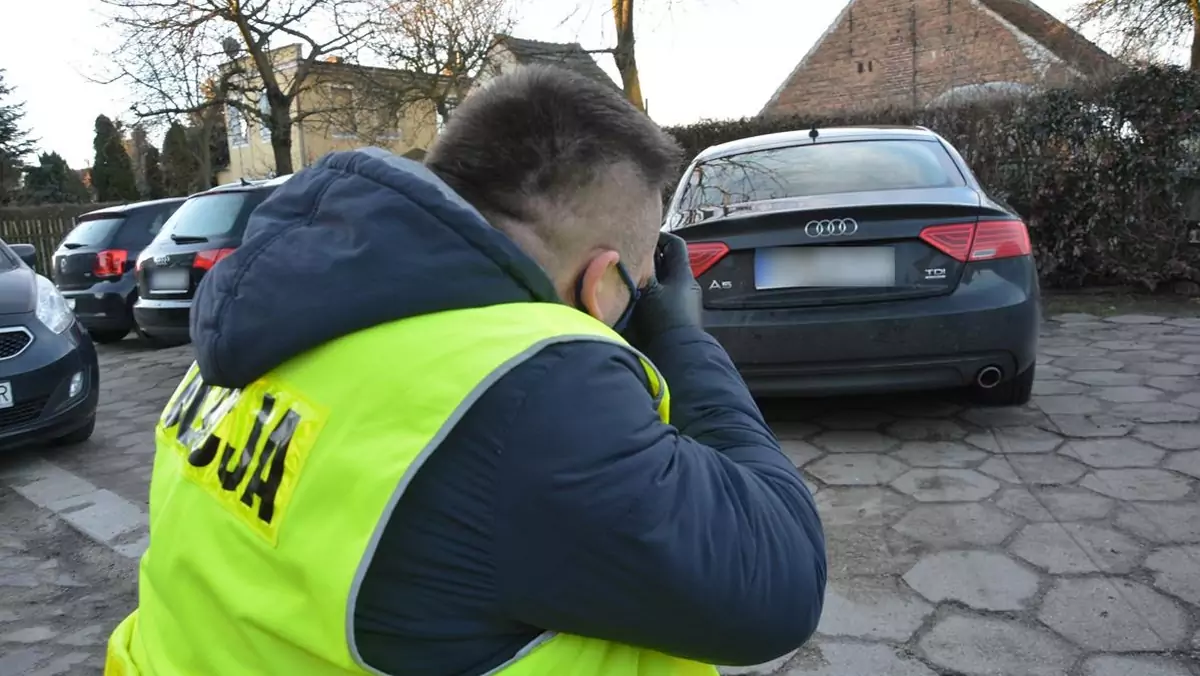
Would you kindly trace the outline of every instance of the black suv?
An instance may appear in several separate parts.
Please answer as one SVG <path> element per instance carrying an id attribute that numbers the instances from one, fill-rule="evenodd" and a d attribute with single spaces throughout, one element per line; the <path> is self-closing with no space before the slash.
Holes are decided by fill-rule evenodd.
<path id="1" fill-rule="evenodd" d="M 51 278 L 81 323 L 97 343 L 108 343 L 122 340 L 135 326 L 132 309 L 136 296 L 137 285 L 134 276 L 134 262 L 141 251 L 150 243 L 166 221 L 186 199 L 172 198 L 105 208 L 79 216 L 73 229 L 69 232 L 52 257 Z"/>
<path id="2" fill-rule="evenodd" d="M 240 245 L 251 212 L 291 175 L 267 180 L 226 184 L 192 196 L 178 209 L 137 259 L 136 272 L 138 295 L 133 311 L 140 332 L 151 342 L 161 345 L 181 344 L 189 341 L 189 313 L 196 288 L 208 270 Z"/>

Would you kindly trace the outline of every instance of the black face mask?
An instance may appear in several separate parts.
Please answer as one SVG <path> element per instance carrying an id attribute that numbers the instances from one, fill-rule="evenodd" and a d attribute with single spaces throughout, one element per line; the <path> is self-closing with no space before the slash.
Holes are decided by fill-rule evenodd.
<path id="1" fill-rule="evenodd" d="M 635 306 L 641 295 L 641 291 L 624 265 L 619 260 L 616 264 L 617 271 L 630 293 L 630 300 L 620 316 L 612 327 L 617 333 L 622 333 L 630 321 Z M 582 302 L 583 274 L 576 281 L 576 306 L 580 311 L 591 314 Z"/>

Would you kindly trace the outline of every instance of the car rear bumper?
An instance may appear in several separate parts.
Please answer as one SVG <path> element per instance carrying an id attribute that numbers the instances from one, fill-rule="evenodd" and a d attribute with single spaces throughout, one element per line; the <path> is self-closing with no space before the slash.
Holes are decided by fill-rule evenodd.
<path id="1" fill-rule="evenodd" d="M 139 298 L 134 306 L 133 312 L 136 323 L 143 331 L 151 336 L 171 340 L 185 341 L 189 339 L 189 323 L 191 300 L 155 300 Z"/>
<path id="2" fill-rule="evenodd" d="M 129 301 L 136 288 L 130 272 L 130 279 L 113 282 L 102 282 L 84 290 L 62 290 L 63 297 L 74 303 L 74 311 L 79 322 L 88 330 L 128 330 L 133 328 L 134 321 L 129 308 Z"/>
<path id="3" fill-rule="evenodd" d="M 946 296 L 888 302 L 778 310 L 705 311 L 706 329 L 725 346 L 753 393 L 760 395 L 825 395 L 953 388 L 973 384 L 981 368 L 999 366 L 1006 381 L 1035 363 L 1040 315 L 1036 271 L 1030 259 L 1011 259 L 971 265 L 957 289 Z"/>
<path id="4" fill-rule="evenodd" d="M 61 335 L 52 334 L 42 326 L 35 330 L 35 342 L 18 357 L 0 362 L 0 382 L 9 382 L 14 398 L 14 407 L 0 409 L 0 451 L 28 444 L 44 442 L 62 437 L 86 425 L 95 415 L 98 400 L 99 372 L 94 346 L 78 322 Z M 82 374 L 82 390 L 74 396 L 70 396 L 70 383 L 74 374 Z"/>

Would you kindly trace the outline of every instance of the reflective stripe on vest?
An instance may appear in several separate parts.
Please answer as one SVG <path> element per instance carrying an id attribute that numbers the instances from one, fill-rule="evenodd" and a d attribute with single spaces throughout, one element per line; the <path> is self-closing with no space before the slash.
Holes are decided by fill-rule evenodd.
<path id="1" fill-rule="evenodd" d="M 151 543 L 139 566 L 139 608 L 117 628 L 110 640 L 105 672 L 110 675 L 171 676 L 186 674 L 334 676 L 381 673 L 362 663 L 354 641 L 353 620 L 358 591 L 382 529 L 411 479 L 470 406 L 499 378 L 550 344 L 586 340 L 611 342 L 633 350 L 617 333 L 584 314 L 563 305 L 523 303 L 438 313 L 379 326 L 338 339 L 298 357 L 239 391 L 205 385 L 193 365 L 168 403 L 156 429 L 156 452 L 149 499 Z M 491 674 L 513 676 L 714 676 L 713 667 L 629 646 L 576 636 L 547 632 Z M 668 386 L 647 358 L 636 351 L 661 418 L 666 422 L 669 406 Z"/>

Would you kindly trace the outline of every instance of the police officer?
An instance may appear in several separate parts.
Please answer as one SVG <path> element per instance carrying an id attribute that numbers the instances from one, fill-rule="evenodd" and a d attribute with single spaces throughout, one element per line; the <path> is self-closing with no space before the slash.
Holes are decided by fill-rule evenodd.
<path id="1" fill-rule="evenodd" d="M 680 159 L 676 143 L 609 86 L 555 68 L 528 68 L 495 79 L 461 104 L 422 166 L 375 149 L 335 153 L 289 179 L 251 215 L 243 246 L 208 272 L 195 298 L 191 329 L 197 357 L 160 417 L 150 499 L 151 544 L 141 562 L 139 607 L 113 632 L 107 662 L 108 674 L 535 676 L 686 676 L 716 673 L 713 664 L 754 664 L 780 656 L 808 640 L 819 620 L 826 574 L 823 536 L 811 496 L 785 456 L 722 348 L 700 328 L 699 294 L 682 240 L 660 233 L 662 192 L 676 180 Z"/>

